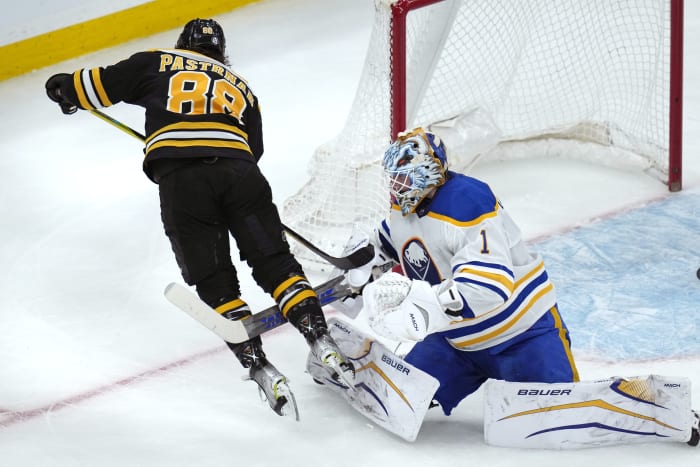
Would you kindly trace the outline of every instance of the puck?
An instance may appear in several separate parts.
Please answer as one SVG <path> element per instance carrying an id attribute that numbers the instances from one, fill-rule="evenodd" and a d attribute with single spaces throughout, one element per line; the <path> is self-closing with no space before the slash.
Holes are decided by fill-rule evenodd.
<path id="1" fill-rule="evenodd" d="M 696 273 L 697 278 L 700 279 L 700 268 L 699 268 Z"/>

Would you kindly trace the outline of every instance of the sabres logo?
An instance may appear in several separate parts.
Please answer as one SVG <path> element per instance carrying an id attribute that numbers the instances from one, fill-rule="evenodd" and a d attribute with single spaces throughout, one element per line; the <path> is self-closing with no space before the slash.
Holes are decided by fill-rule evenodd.
<path id="1" fill-rule="evenodd" d="M 437 284 L 441 282 L 441 278 L 438 270 L 427 250 L 424 244 L 418 239 L 410 239 L 404 246 L 402 252 L 402 257 L 404 269 L 409 277 L 427 281 L 433 284 Z"/>

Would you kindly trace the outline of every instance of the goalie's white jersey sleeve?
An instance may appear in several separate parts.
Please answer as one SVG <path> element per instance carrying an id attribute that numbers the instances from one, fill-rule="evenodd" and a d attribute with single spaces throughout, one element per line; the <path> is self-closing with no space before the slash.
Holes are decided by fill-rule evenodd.
<path id="1" fill-rule="evenodd" d="M 522 241 L 521 232 L 486 183 L 467 176 L 450 172 L 447 181 L 436 193 L 434 198 L 423 203 L 415 215 L 403 216 L 397 206 L 392 206 L 392 213 L 381 225 L 379 236 L 384 248 L 396 255 L 408 277 L 436 284 L 451 277 L 457 284 L 463 303 L 461 317 L 456 318 L 442 333 L 455 347 L 470 351 L 487 348 L 505 341 L 527 329 L 556 304 L 554 288 L 548 277 L 541 256 L 530 253 Z"/>

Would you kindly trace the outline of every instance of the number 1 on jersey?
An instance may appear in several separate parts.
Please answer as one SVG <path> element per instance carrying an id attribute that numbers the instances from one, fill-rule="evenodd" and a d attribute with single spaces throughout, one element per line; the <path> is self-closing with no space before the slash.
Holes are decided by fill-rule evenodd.
<path id="1" fill-rule="evenodd" d="M 480 234 L 482 238 L 482 246 L 481 253 L 484 254 L 489 254 L 490 252 L 488 248 L 488 244 L 485 229 L 481 229 Z"/>

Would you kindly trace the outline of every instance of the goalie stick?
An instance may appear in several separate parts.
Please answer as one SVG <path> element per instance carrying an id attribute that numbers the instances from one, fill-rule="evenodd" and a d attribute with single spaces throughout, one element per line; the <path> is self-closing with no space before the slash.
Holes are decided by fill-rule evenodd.
<path id="1" fill-rule="evenodd" d="M 330 264 L 345 271 L 365 265 L 374 258 L 374 250 L 373 245 L 369 244 L 353 252 L 349 255 L 344 257 L 335 257 L 330 255 L 319 248 L 294 230 L 282 223 L 283 229 L 300 243 Z M 144 135 L 112 117 L 98 110 L 89 110 L 90 113 L 130 135 L 142 141 L 146 139 Z"/>

